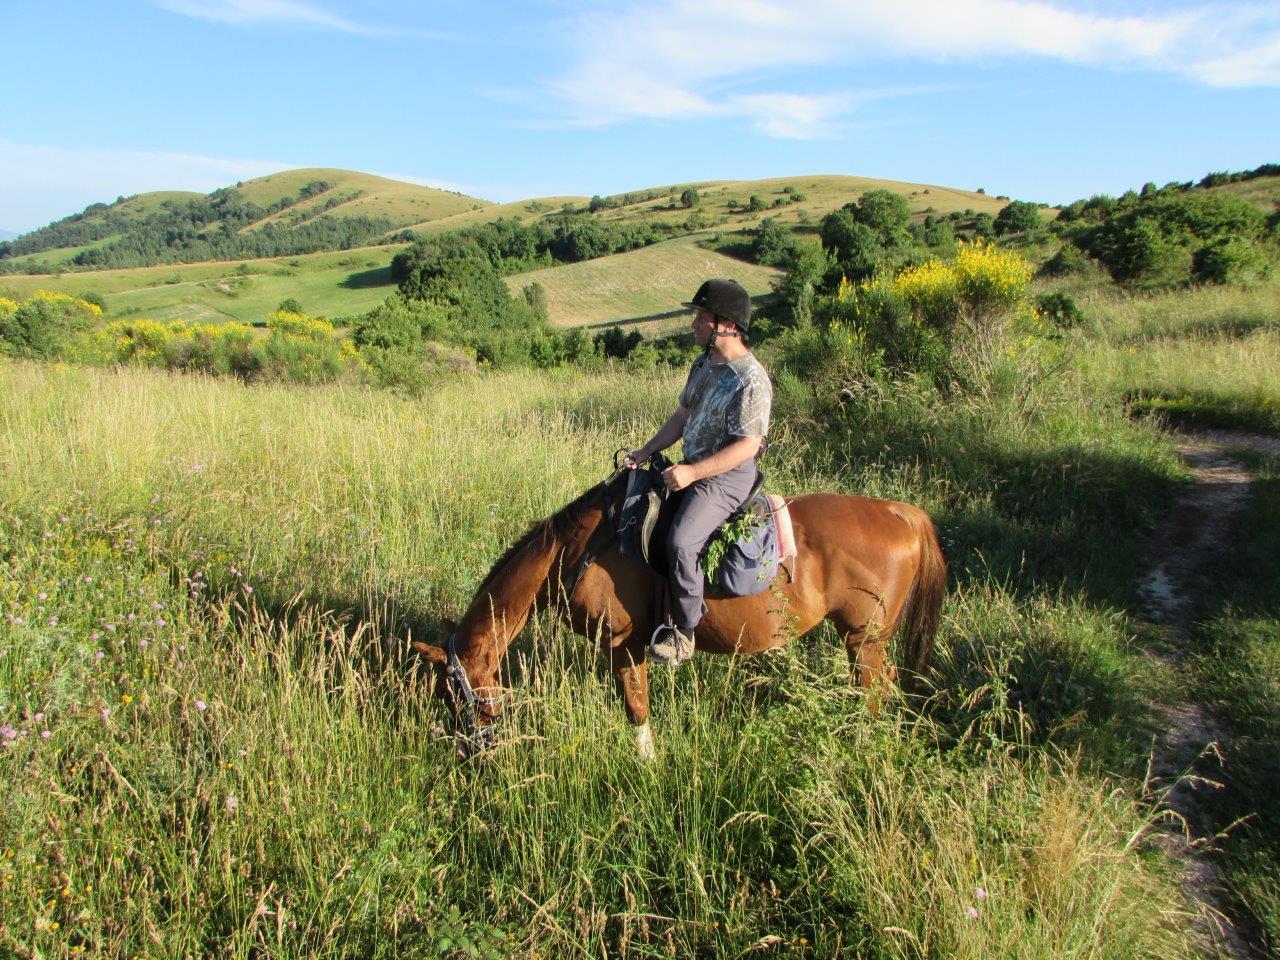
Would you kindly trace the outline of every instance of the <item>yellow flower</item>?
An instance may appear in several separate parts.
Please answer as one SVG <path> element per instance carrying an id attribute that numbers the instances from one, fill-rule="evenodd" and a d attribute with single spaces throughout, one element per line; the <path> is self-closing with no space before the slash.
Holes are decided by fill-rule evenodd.
<path id="1" fill-rule="evenodd" d="M 121 695 L 121 702 L 125 704 L 129 704 L 133 702 L 134 699 L 132 695 L 128 694 Z"/>

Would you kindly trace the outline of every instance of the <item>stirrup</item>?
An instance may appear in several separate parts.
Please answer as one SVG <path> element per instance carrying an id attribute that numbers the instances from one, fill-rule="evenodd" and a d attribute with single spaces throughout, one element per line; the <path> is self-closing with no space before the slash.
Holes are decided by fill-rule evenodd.
<path id="1" fill-rule="evenodd" d="M 673 625 L 664 623 L 659 625 L 654 631 L 648 644 L 647 655 L 656 662 L 677 666 L 693 657 L 695 650 L 695 642 L 692 631 L 688 634 Z"/>

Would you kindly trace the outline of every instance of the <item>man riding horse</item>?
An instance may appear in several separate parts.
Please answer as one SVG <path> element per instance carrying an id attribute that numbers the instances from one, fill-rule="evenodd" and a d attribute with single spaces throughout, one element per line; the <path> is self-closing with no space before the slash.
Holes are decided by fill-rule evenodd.
<path id="1" fill-rule="evenodd" d="M 633 469 L 682 438 L 684 461 L 665 470 L 662 477 L 669 491 L 685 491 L 667 536 L 667 552 L 670 568 L 667 584 L 671 620 L 655 629 L 648 648 L 649 658 L 676 665 L 693 656 L 695 629 L 705 613 L 704 576 L 700 555 L 711 535 L 750 497 L 758 475 L 757 461 L 769 427 L 772 389 L 767 371 L 748 347 L 748 332 L 752 307 L 748 292 L 734 280 L 714 279 L 704 282 L 691 301 L 683 304 L 694 309 L 692 328 L 696 342 L 705 350 L 693 364 L 676 410 L 645 445 L 627 455 L 626 464 Z"/>

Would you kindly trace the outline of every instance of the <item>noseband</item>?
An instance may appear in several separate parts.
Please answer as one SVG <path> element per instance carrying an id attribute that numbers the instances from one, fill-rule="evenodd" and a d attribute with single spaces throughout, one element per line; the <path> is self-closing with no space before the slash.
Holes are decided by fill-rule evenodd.
<path id="1" fill-rule="evenodd" d="M 445 649 L 447 660 L 445 668 L 446 684 L 454 700 L 455 711 L 455 735 L 461 740 L 464 754 L 469 757 L 495 747 L 497 738 L 497 720 L 485 726 L 479 725 L 477 706 L 491 708 L 504 702 L 502 696 L 481 697 L 477 695 L 456 652 L 456 630 L 448 635 Z"/>

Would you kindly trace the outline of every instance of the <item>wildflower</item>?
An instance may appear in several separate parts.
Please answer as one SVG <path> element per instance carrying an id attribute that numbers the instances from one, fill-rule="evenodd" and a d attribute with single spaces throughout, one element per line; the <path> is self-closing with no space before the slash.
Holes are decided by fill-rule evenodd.
<path id="1" fill-rule="evenodd" d="M 42 591 L 37 594 L 37 600 L 43 601 L 47 599 L 47 592 Z"/>
<path id="2" fill-rule="evenodd" d="M 62 514 L 59 518 L 59 524 L 65 524 L 69 522 L 69 518 Z"/>
<path id="3" fill-rule="evenodd" d="M 132 612 L 127 615 L 127 621 L 132 622 L 136 620 L 136 615 Z"/>
<path id="4" fill-rule="evenodd" d="M 58 626 L 58 618 L 55 614 L 55 616 L 50 616 L 48 619 L 49 626 Z"/>
<path id="5" fill-rule="evenodd" d="M 110 633 L 114 633 L 116 630 L 116 624 L 110 623 L 105 625 L 105 630 Z"/>
<path id="6" fill-rule="evenodd" d="M 44 719 L 44 712 L 36 712 L 32 718 L 33 722 L 37 723 L 41 723 Z"/>
<path id="7" fill-rule="evenodd" d="M 153 609 L 158 611 L 164 609 L 164 604 L 160 602 L 153 602 Z"/>
<path id="8" fill-rule="evenodd" d="M 253 594 L 253 587 L 248 584 L 244 584 L 244 590 L 246 594 Z"/>
<path id="9" fill-rule="evenodd" d="M 965 912 L 967 916 L 971 919 L 976 919 L 980 916 L 978 909 L 970 905 Z"/>
<path id="10" fill-rule="evenodd" d="M 155 626 L 158 628 L 162 628 L 166 625 L 166 621 L 162 618 L 157 618 L 155 621 Z"/>
<path id="11" fill-rule="evenodd" d="M 126 705 L 132 703 L 134 698 L 131 694 L 123 694 L 121 697 L 121 702 Z"/>
<path id="12" fill-rule="evenodd" d="M 99 631 L 95 631 L 91 633 L 91 634 L 89 639 L 95 642 L 100 639 L 101 635 Z"/>
<path id="13" fill-rule="evenodd" d="M 207 704 L 202 700 L 197 699 L 194 704 L 197 710 L 202 712 L 207 709 Z"/>
<path id="14" fill-rule="evenodd" d="M 977 887 L 974 891 L 974 897 L 978 900 L 986 900 L 989 896 L 988 891 L 981 887 Z"/>
<path id="15" fill-rule="evenodd" d="M 97 650 L 94 655 L 95 662 L 99 662 L 105 658 L 105 653 L 101 650 Z"/>
<path id="16" fill-rule="evenodd" d="M 92 584 L 94 581 L 92 576 L 85 576 L 82 581 L 86 584 Z"/>
<path id="17" fill-rule="evenodd" d="M 133 548 L 134 542 L 130 537 L 129 539 L 125 539 L 123 544 L 126 549 Z"/>
<path id="18" fill-rule="evenodd" d="M 47 539 L 52 537 L 53 535 L 51 531 L 44 531 L 43 533 L 43 537 Z"/>
<path id="19" fill-rule="evenodd" d="M 110 716 L 110 708 L 106 707 L 102 707 L 100 711 L 100 717 L 104 722 L 108 720 Z"/>
<path id="20" fill-rule="evenodd" d="M 6 742 L 10 742 L 17 739 L 18 733 L 11 725 L 6 723 L 6 724 L 0 726 L 0 737 Z"/>
<path id="21" fill-rule="evenodd" d="M 52 734 L 50 730 L 46 729 L 40 732 L 40 738 L 43 740 L 47 740 L 51 738 Z"/>
<path id="22" fill-rule="evenodd" d="M 238 807 L 238 799 L 233 795 L 228 795 L 225 802 L 225 806 L 228 811 L 235 811 Z"/>
<path id="23" fill-rule="evenodd" d="M 138 647 L 141 649 L 146 649 L 149 645 L 149 641 L 144 638 L 138 641 Z"/>

